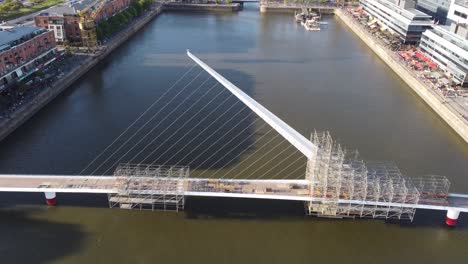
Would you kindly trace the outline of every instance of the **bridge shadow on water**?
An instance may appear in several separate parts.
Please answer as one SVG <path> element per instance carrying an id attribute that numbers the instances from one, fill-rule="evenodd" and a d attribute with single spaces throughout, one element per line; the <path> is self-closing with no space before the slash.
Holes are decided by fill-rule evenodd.
<path id="1" fill-rule="evenodd" d="M 424 228 L 437 229 L 444 228 L 448 230 L 454 229 L 459 230 L 464 230 L 468 229 L 468 220 L 466 214 L 461 214 L 456 226 L 457 227 L 450 227 L 445 224 L 446 211 L 431 210 L 425 210 L 421 209 L 416 211 L 415 217 L 413 222 L 405 221 L 400 222 L 392 220 L 393 221 L 386 221 L 391 224 L 398 224 L 402 227 L 411 229 L 412 228 Z"/>
<path id="2" fill-rule="evenodd" d="M 1 263 L 13 263 L 17 264 L 28 263 L 50 263 L 78 251 L 83 247 L 86 234 L 79 225 L 65 223 L 55 222 L 37 218 L 33 215 L 40 214 L 46 209 L 29 208 L 13 209 L 0 208 L 0 253 Z"/>
<path id="3" fill-rule="evenodd" d="M 342 219 L 324 218 L 306 215 L 303 202 L 297 201 L 264 200 L 260 199 L 215 198 L 199 197 L 189 197 L 187 201 L 185 210 L 187 218 L 196 220 L 209 219 L 225 219 L 248 220 L 277 220 L 282 219 L 302 221 L 306 220 L 311 221 L 377 221 L 392 226 L 398 226 L 405 229 L 409 229 L 428 228 L 436 230 L 444 229 L 449 230 L 455 229 L 458 230 L 464 230 L 468 229 L 468 220 L 465 215 L 461 215 L 456 227 L 450 227 L 445 224 L 445 216 L 446 212 L 442 211 L 424 210 L 417 210 L 413 223 L 409 220 L 388 219 L 346 218 Z"/>
<path id="4" fill-rule="evenodd" d="M 107 194 L 97 194 L 75 193 L 57 193 L 57 206 L 63 206 L 99 208 L 107 208 L 109 207 Z M 44 208 L 47 208 L 44 193 L 24 193 L 6 192 L 4 193 L 0 193 L 0 208 L 10 208 L 11 205 L 32 206 L 44 206 Z"/>
<path id="5" fill-rule="evenodd" d="M 303 202 L 291 201 L 253 199 L 224 198 L 191 197 L 187 199 L 185 210 L 188 219 L 218 219 L 220 218 L 246 220 L 256 220 L 260 219 L 265 220 L 277 220 L 282 218 L 286 218 L 289 220 L 304 220 L 305 211 Z"/>

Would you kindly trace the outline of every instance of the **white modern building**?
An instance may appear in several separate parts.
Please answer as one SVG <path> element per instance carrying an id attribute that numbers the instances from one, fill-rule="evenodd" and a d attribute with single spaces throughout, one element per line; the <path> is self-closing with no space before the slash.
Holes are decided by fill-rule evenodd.
<path id="1" fill-rule="evenodd" d="M 468 28 L 467 24 L 461 24 L 453 23 L 449 26 L 435 26 L 433 30 L 428 30 L 423 33 L 420 44 L 420 49 L 435 61 L 438 63 L 441 68 L 447 70 L 458 82 L 464 86 L 468 86 L 468 80 L 467 76 L 468 70 Z"/>
<path id="2" fill-rule="evenodd" d="M 453 0 L 417 0 L 416 6 L 416 10 L 417 9 L 429 15 L 431 15 L 434 20 L 435 21 L 440 24 L 446 24 L 447 20 L 447 18 L 450 6 Z"/>
<path id="3" fill-rule="evenodd" d="M 415 4 L 412 0 L 398 0 L 394 1 L 382 0 L 361 0 L 360 2 L 362 7 L 370 16 L 375 17 L 378 21 L 386 26 L 390 30 L 398 34 L 405 43 L 418 43 L 422 34 L 426 29 L 430 29 L 432 26 L 432 17 L 414 8 Z"/>
<path id="4" fill-rule="evenodd" d="M 449 9 L 448 16 L 448 23 L 446 24 L 455 23 L 461 24 L 464 23 L 468 23 L 468 1 L 462 0 L 451 0 L 452 2 Z"/>

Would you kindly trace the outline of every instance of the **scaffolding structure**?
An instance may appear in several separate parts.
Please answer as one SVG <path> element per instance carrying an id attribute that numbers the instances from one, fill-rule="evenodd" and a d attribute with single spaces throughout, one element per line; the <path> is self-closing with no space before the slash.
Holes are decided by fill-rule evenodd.
<path id="1" fill-rule="evenodd" d="M 161 166 L 141 164 L 120 164 L 113 174 L 118 178 L 118 192 L 108 195 L 110 208 L 117 207 L 124 209 L 176 211 L 183 210 L 185 203 L 185 193 L 187 182 L 186 180 L 189 175 L 189 167 L 183 166 Z"/>
<path id="2" fill-rule="evenodd" d="M 308 160 L 306 172 L 306 177 L 310 182 L 310 188 L 311 202 L 306 202 L 306 212 L 310 215 L 315 215 L 321 217 L 341 218 L 350 217 L 363 217 L 393 219 L 406 219 L 413 220 L 416 209 L 408 205 L 415 205 L 421 202 L 426 204 L 441 205 L 447 204 L 447 196 L 450 183 L 446 177 L 440 176 L 431 176 L 416 178 L 415 179 L 404 177 L 396 165 L 392 162 L 371 162 L 365 163 L 356 156 L 345 158 L 346 152 L 333 140 L 328 132 L 319 133 L 315 132 L 311 135 L 311 140 L 318 148 L 316 156 Z"/>

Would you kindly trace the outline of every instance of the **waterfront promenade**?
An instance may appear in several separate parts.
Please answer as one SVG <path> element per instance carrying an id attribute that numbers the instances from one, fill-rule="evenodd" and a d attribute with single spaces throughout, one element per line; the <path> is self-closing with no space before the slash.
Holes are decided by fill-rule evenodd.
<path id="1" fill-rule="evenodd" d="M 421 80 L 417 75 L 401 62 L 394 52 L 387 48 L 383 42 L 377 39 L 364 29 L 362 24 L 355 20 L 343 9 L 336 9 L 335 14 L 375 53 L 403 80 L 419 95 L 449 126 L 456 131 L 458 135 L 468 142 L 468 115 L 465 107 L 461 106 L 457 101 L 449 99 L 443 97 L 433 89 L 430 88 L 428 84 Z"/>

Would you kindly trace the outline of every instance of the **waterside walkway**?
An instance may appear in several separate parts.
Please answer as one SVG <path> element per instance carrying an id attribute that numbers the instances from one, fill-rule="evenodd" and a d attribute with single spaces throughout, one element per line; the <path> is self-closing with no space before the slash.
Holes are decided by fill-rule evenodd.
<path id="1" fill-rule="evenodd" d="M 356 35 L 360 37 L 362 41 L 382 59 L 398 75 L 449 125 L 459 135 L 468 143 L 468 115 L 465 108 L 454 101 L 448 100 L 443 97 L 422 80 L 402 62 L 400 60 L 394 52 L 387 48 L 385 44 L 371 35 L 370 33 L 365 30 L 364 26 L 354 19 L 347 13 L 345 9 L 336 9 L 335 13 Z"/>

